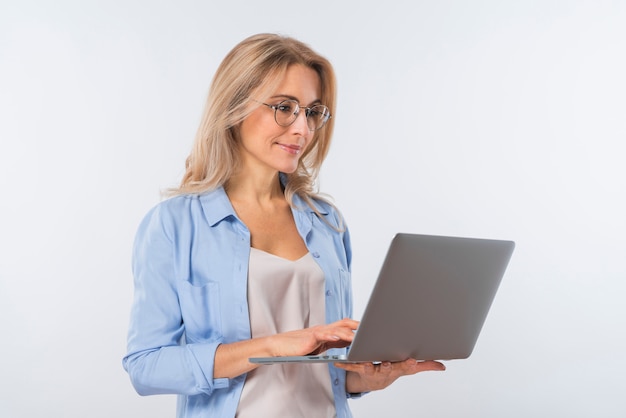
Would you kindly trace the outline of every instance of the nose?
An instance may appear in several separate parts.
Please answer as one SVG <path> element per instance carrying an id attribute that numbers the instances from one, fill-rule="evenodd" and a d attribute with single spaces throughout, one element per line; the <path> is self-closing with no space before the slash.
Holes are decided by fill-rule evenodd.
<path id="1" fill-rule="evenodd" d="M 295 128 L 297 132 L 304 136 L 309 134 L 310 130 L 309 129 L 308 122 L 306 114 L 307 114 L 307 109 L 303 108 L 300 108 L 295 120 L 294 121 L 291 126 Z"/>

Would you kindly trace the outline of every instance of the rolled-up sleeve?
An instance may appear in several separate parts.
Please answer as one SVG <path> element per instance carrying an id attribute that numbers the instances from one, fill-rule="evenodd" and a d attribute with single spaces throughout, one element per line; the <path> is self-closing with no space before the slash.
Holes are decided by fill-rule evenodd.
<path id="1" fill-rule="evenodd" d="M 123 360 L 123 366 L 128 373 L 135 389 L 140 395 L 163 394 L 178 394 L 189 395 L 204 394 L 209 395 L 216 389 L 229 386 L 228 379 L 213 379 L 215 352 L 221 341 L 214 341 L 203 343 L 185 344 L 183 318 L 180 307 L 177 286 L 180 277 L 177 267 L 176 229 L 171 216 L 164 216 L 162 206 L 157 206 L 145 216 L 137 232 L 133 249 L 134 297 L 128 336 L 128 351 Z"/>

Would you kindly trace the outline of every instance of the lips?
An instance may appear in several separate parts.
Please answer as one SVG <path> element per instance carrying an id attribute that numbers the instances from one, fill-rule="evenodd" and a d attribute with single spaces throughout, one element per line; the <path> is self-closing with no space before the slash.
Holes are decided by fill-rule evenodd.
<path id="1" fill-rule="evenodd" d="M 293 144 L 287 144 L 277 143 L 278 146 L 285 151 L 291 154 L 296 155 L 300 153 L 302 149 L 303 148 L 299 145 Z"/>

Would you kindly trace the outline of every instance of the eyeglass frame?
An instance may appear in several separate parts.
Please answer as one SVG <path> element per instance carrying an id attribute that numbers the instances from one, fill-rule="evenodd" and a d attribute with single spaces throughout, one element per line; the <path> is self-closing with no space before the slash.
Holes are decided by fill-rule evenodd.
<path id="1" fill-rule="evenodd" d="M 307 127 L 310 132 L 314 132 L 323 128 L 330 119 L 332 118 L 332 114 L 330 114 L 330 109 L 325 105 L 321 104 L 317 104 L 310 107 L 302 106 L 297 100 L 291 99 L 285 99 L 275 105 L 273 105 L 252 99 L 258 103 L 264 105 L 274 110 L 274 119 L 277 124 L 282 127 L 287 127 L 292 125 L 297 119 L 299 115 L 301 110 L 304 109 L 305 113 L 305 118 L 307 122 Z M 285 102 L 292 102 L 296 104 L 297 110 L 293 113 L 295 116 L 293 120 L 289 124 L 285 125 L 278 122 L 277 117 L 278 107 Z M 328 116 L 320 127 L 313 129 L 310 128 L 308 120 L 309 115 L 313 108 L 318 106 L 321 106 L 328 110 Z"/>

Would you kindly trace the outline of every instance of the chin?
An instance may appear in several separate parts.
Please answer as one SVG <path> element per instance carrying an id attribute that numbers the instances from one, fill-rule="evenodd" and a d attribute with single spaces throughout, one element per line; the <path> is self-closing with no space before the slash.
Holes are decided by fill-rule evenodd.
<path id="1" fill-rule="evenodd" d="M 291 174 L 297 171 L 297 167 L 288 167 L 290 168 L 280 169 L 278 170 L 281 172 L 287 174 Z"/>
<path id="2" fill-rule="evenodd" d="M 282 164 L 284 165 L 279 165 L 276 167 L 278 171 L 286 174 L 290 174 L 295 173 L 298 167 L 298 164 Z"/>

